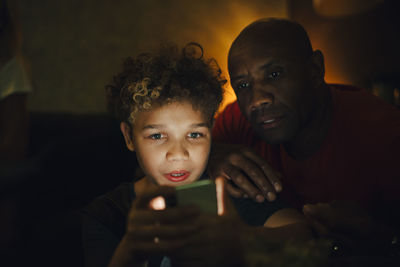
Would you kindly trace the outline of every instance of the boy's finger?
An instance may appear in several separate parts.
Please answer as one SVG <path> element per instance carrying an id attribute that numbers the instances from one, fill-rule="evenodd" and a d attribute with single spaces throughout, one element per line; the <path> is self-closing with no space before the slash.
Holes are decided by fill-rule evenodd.
<path id="1" fill-rule="evenodd" d="M 199 225 L 191 223 L 183 224 L 171 224 L 163 225 L 165 224 L 155 223 L 157 224 L 143 225 L 139 225 L 135 224 L 128 226 L 128 232 L 137 238 L 144 240 L 150 238 L 148 237 L 153 237 L 157 236 L 159 238 L 165 239 L 174 238 L 178 238 L 192 233 L 199 230 Z"/>
<path id="2" fill-rule="evenodd" d="M 230 184 L 223 177 L 219 177 L 215 179 L 216 188 L 217 192 L 218 210 L 218 215 L 223 215 L 232 216 L 237 214 L 234 206 L 231 200 L 227 191 L 227 186 Z"/>
<path id="3" fill-rule="evenodd" d="M 195 207 L 191 206 L 186 206 L 188 207 L 170 208 L 158 211 L 156 210 L 134 210 L 134 212 L 130 212 L 128 216 L 128 222 L 140 224 L 152 224 L 159 223 L 163 224 L 176 223 L 178 224 L 187 221 L 191 220 L 201 212 Z"/>
<path id="4" fill-rule="evenodd" d="M 137 197 L 133 203 L 133 208 L 147 208 L 150 201 L 155 198 L 159 196 L 161 196 L 165 198 L 174 196 L 175 192 L 175 190 L 173 187 L 162 186 L 158 187 L 152 188 L 138 195 Z"/>

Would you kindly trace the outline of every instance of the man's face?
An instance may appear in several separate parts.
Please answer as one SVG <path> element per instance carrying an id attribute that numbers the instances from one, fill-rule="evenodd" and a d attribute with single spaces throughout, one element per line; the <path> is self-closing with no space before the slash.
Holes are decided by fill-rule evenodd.
<path id="1" fill-rule="evenodd" d="M 238 45 L 232 47 L 229 58 L 228 67 L 232 86 L 236 94 L 241 111 L 247 118 L 258 135 L 270 144 L 280 144 L 292 141 L 301 128 L 307 121 L 313 107 L 313 96 L 309 80 L 308 63 L 304 60 L 300 60 L 293 50 L 291 51 L 284 47 L 275 45 L 268 45 L 268 43 L 259 41 L 247 42 L 242 42 Z"/>

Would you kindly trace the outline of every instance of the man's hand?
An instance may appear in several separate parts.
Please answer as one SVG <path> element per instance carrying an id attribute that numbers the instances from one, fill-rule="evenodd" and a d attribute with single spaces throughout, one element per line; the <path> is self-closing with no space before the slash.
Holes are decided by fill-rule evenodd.
<path id="1" fill-rule="evenodd" d="M 230 195 L 234 197 L 249 197 L 258 202 L 262 202 L 266 199 L 272 201 L 276 199 L 276 193 L 282 191 L 281 174 L 275 170 L 262 158 L 249 148 L 237 145 L 213 144 L 208 166 L 209 173 L 213 178 L 221 176 L 231 181 L 232 182 L 227 184 L 227 189 Z"/>
<path id="2" fill-rule="evenodd" d="M 372 251 L 375 253 L 383 248 L 382 246 L 390 245 L 391 232 L 384 229 L 380 226 L 360 207 L 355 202 L 335 201 L 331 203 L 306 204 L 303 208 L 304 215 L 319 237 L 326 238 L 334 241 L 333 253 L 367 254 Z"/>

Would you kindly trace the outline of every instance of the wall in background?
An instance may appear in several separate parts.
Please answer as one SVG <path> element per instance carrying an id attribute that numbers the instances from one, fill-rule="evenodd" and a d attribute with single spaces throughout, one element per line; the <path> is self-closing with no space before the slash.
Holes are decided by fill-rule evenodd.
<path id="1" fill-rule="evenodd" d="M 197 1 L 175 0 L 63 0 L 19 0 L 24 42 L 23 52 L 30 64 L 35 91 L 29 98 L 29 106 L 31 111 L 81 113 L 105 113 L 104 87 L 121 68 L 123 59 L 130 55 L 134 55 L 162 41 L 171 41 L 183 44 L 193 40 L 203 44 L 206 55 L 217 59 L 226 76 L 226 57 L 230 44 L 241 29 L 254 20 L 266 16 L 287 17 L 286 0 L 209 0 Z M 236 98 L 228 86 L 224 104 L 232 101 Z"/>
<path id="2" fill-rule="evenodd" d="M 314 2 L 324 2 L 338 5 L 339 1 L 344 6 L 350 3 L 358 4 L 361 12 L 352 15 L 348 14 L 343 16 L 323 16 L 315 12 L 313 8 L 313 0 L 288 0 L 288 15 L 303 25 L 309 34 L 314 49 L 321 49 L 325 57 L 326 73 L 326 81 L 331 82 L 338 82 L 351 84 L 371 89 L 376 84 L 383 80 L 385 84 L 396 83 L 392 80 L 399 80 L 400 67 L 398 63 L 400 59 L 400 26 L 398 22 L 398 15 L 397 0 L 373 1 L 327 0 L 314 0 Z M 373 5 L 368 9 L 364 8 L 370 2 L 384 3 Z M 354 10 L 357 8 L 347 5 L 350 7 Z M 332 10 L 336 14 L 338 10 Z"/>

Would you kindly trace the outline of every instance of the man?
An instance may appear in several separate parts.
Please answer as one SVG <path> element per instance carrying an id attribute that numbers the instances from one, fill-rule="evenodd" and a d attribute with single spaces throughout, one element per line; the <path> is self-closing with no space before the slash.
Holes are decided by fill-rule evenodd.
<path id="1" fill-rule="evenodd" d="M 231 84 L 237 96 L 237 101 L 229 105 L 217 118 L 213 132 L 213 141 L 226 144 L 214 147 L 208 168 L 212 176 L 223 175 L 231 181 L 228 190 L 233 197 L 249 197 L 259 202 L 275 200 L 279 191 L 283 199 L 303 212 L 321 236 L 339 240 L 352 252 L 379 248 L 392 250 L 396 243 L 399 218 L 400 175 L 397 170 L 400 147 L 400 111 L 371 95 L 354 87 L 326 84 L 324 80 L 324 63 L 322 53 L 318 50 L 313 51 L 307 33 L 299 24 L 283 19 L 264 19 L 255 22 L 246 27 L 233 42 L 228 55 L 228 66 Z M 364 240 L 373 241 L 371 245 Z"/>

